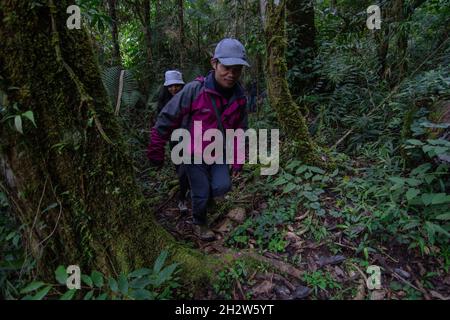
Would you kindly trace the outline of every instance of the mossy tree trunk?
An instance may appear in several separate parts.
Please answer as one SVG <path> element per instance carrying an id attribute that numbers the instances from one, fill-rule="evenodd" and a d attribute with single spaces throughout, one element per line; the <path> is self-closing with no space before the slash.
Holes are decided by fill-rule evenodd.
<path id="1" fill-rule="evenodd" d="M 286 36 L 286 1 L 264 1 L 265 9 L 264 11 L 266 47 L 267 52 L 266 61 L 266 74 L 268 95 L 271 106 L 275 111 L 281 127 L 281 131 L 287 136 L 295 154 L 302 160 L 308 163 L 318 163 L 318 154 L 317 147 L 311 138 L 305 120 L 306 108 L 295 103 L 290 93 L 286 79 L 287 68 L 285 56 L 287 43 Z"/>
<path id="2" fill-rule="evenodd" d="M 57 265 L 78 264 L 84 274 L 95 268 L 111 275 L 129 271 L 140 266 L 150 266 L 163 248 L 168 248 L 173 260 L 181 262 L 188 271 L 186 278 L 198 280 L 205 279 L 210 261 L 195 251 L 182 247 L 161 227 L 155 222 L 152 212 L 136 183 L 129 153 L 119 125 L 101 82 L 98 65 L 94 56 L 90 40 L 85 30 L 70 30 L 66 28 L 66 9 L 70 1 L 49 0 L 48 5 L 32 7 L 32 3 L 26 0 L 7 0 L 0 3 L 0 73 L 7 85 L 0 89 L 7 91 L 9 100 L 7 111 L 14 114 L 32 111 L 37 127 L 33 126 L 30 121 L 23 119 L 23 135 L 13 130 L 14 126 L 4 121 L 0 127 L 0 179 L 2 191 L 6 191 L 14 207 L 19 221 L 26 226 L 24 233 L 28 248 L 38 262 L 37 270 L 44 278 L 51 277 Z M 15 103 L 20 111 L 15 111 L 10 107 Z"/>

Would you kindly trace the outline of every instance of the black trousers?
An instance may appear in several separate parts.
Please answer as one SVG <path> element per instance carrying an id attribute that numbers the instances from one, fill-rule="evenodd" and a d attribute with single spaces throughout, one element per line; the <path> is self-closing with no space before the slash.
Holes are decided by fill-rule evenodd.
<path id="1" fill-rule="evenodd" d="M 189 182 L 185 166 L 186 165 L 183 164 L 179 165 L 175 165 L 177 176 L 178 176 L 180 189 L 179 190 L 179 200 L 181 201 L 185 201 L 187 192 L 189 189 Z"/>

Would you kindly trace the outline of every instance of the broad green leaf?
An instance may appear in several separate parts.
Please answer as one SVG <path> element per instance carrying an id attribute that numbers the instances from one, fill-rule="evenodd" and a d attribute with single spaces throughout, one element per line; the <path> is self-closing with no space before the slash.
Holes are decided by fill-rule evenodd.
<path id="1" fill-rule="evenodd" d="M 439 204 L 450 203 L 450 195 L 448 195 L 444 193 L 436 193 L 438 194 L 434 194 L 431 204 L 436 205 L 434 204 Z"/>
<path id="2" fill-rule="evenodd" d="M 324 170 L 317 167 L 310 166 L 309 169 L 311 171 L 315 173 L 324 174 L 325 172 Z"/>
<path id="3" fill-rule="evenodd" d="M 158 277 L 156 285 L 157 286 L 161 285 L 163 283 L 169 279 L 172 275 L 172 274 L 175 270 L 179 264 L 177 263 L 173 263 L 162 270 Z"/>
<path id="4" fill-rule="evenodd" d="M 434 219 L 441 220 L 450 220 L 450 212 L 446 212 L 448 213 L 441 214 L 435 217 Z"/>
<path id="5" fill-rule="evenodd" d="M 406 197 L 408 201 L 409 201 L 414 198 L 418 195 L 420 194 L 420 190 L 419 189 L 411 188 L 406 192 Z"/>
<path id="6" fill-rule="evenodd" d="M 76 289 L 72 289 L 67 291 L 60 297 L 60 300 L 71 300 L 76 292 Z"/>
<path id="7" fill-rule="evenodd" d="M 121 293 L 125 295 L 128 294 L 128 287 L 129 289 L 127 277 L 123 274 L 122 273 L 119 277 L 118 282 L 118 287 Z"/>
<path id="8" fill-rule="evenodd" d="M 163 266 L 168 255 L 168 251 L 167 250 L 163 250 L 155 261 L 153 270 L 155 274 L 159 273 Z"/>
<path id="9" fill-rule="evenodd" d="M 450 146 L 450 142 L 447 141 L 442 139 L 428 139 L 427 142 L 433 145 L 437 145 Z"/>
<path id="10" fill-rule="evenodd" d="M 84 297 L 83 300 L 91 300 L 93 296 L 94 292 L 94 290 L 89 291 Z"/>
<path id="11" fill-rule="evenodd" d="M 67 274 L 65 266 L 59 265 L 55 272 L 55 277 L 58 283 L 64 285 L 66 284 L 67 278 L 68 277 Z"/>
<path id="12" fill-rule="evenodd" d="M 421 223 L 419 221 L 415 220 L 410 222 L 409 222 L 402 227 L 403 231 L 404 231 L 414 228 L 418 226 L 420 226 Z"/>
<path id="13" fill-rule="evenodd" d="M 389 177 L 389 180 L 395 183 L 395 184 L 402 185 L 405 183 L 405 179 L 400 177 Z"/>
<path id="14" fill-rule="evenodd" d="M 418 185 L 422 184 L 422 181 L 417 179 L 411 178 L 407 178 L 406 181 L 408 184 L 409 185 L 413 187 L 420 186 Z"/>
<path id="15" fill-rule="evenodd" d="M 150 300 L 154 299 L 155 295 L 151 292 L 147 290 L 141 289 L 137 289 L 139 290 L 136 290 L 131 293 L 131 297 L 132 297 L 137 300 Z"/>
<path id="16" fill-rule="evenodd" d="M 22 294 L 30 292 L 35 290 L 45 285 L 45 283 L 41 281 L 34 281 L 28 285 L 23 289 L 19 292 Z"/>
<path id="17" fill-rule="evenodd" d="M 109 286 L 111 290 L 111 291 L 116 292 L 120 291 L 119 290 L 117 281 L 113 278 L 110 277 L 108 280 Z"/>
<path id="18" fill-rule="evenodd" d="M 23 112 L 22 116 L 28 119 L 32 122 L 35 127 L 37 127 L 34 119 L 34 115 L 32 111 L 28 111 L 24 113 Z"/>
<path id="19" fill-rule="evenodd" d="M 446 235 L 448 237 L 450 237 L 450 233 L 444 229 L 440 226 L 431 222 L 427 221 L 426 223 L 426 227 L 434 233 L 440 233 Z"/>
<path id="20" fill-rule="evenodd" d="M 432 193 L 425 193 L 427 194 L 422 194 L 421 198 L 424 205 L 427 206 L 431 204 L 434 197 L 434 194 Z"/>
<path id="21" fill-rule="evenodd" d="M 424 143 L 419 140 L 415 139 L 408 139 L 410 140 L 406 140 L 406 142 L 412 145 L 421 146 L 424 144 Z"/>
<path id="22" fill-rule="evenodd" d="M 99 272 L 94 270 L 91 274 L 91 278 L 93 282 L 93 283 L 96 287 L 100 288 L 102 287 L 104 283 L 103 279 L 103 275 Z"/>
<path id="23" fill-rule="evenodd" d="M 286 166 L 286 169 L 293 169 L 293 168 L 298 166 L 302 163 L 298 160 L 295 160 L 291 162 Z"/>
<path id="24" fill-rule="evenodd" d="M 305 192 L 303 193 L 304 195 L 309 201 L 314 202 L 318 200 L 319 199 L 316 194 L 315 194 L 311 192 Z"/>
<path id="25" fill-rule="evenodd" d="M 290 183 L 286 185 L 283 190 L 283 193 L 288 193 L 295 189 L 297 186 L 297 185 L 293 183 Z"/>
<path id="26" fill-rule="evenodd" d="M 320 203 L 316 202 L 314 202 L 310 204 L 310 207 L 315 210 L 321 209 L 320 208 Z"/>
<path id="27" fill-rule="evenodd" d="M 108 296 L 108 295 L 107 293 L 103 293 L 99 295 L 96 299 L 97 300 L 106 300 Z"/>
<path id="28" fill-rule="evenodd" d="M 150 274 L 152 271 L 150 269 L 146 268 L 142 268 L 134 271 L 129 274 L 129 277 L 141 277 Z"/>
<path id="29" fill-rule="evenodd" d="M 296 171 L 296 175 L 298 175 L 304 172 L 308 169 L 308 166 L 304 165 L 300 166 Z"/>
<path id="30" fill-rule="evenodd" d="M 48 293 L 51 290 L 52 286 L 46 286 L 46 287 L 37 292 L 32 298 L 32 300 L 42 300 Z"/>
<path id="31" fill-rule="evenodd" d="M 287 183 L 287 180 L 283 177 L 285 176 L 281 176 L 275 180 L 272 185 L 275 186 L 277 186 L 282 185 Z"/>
<path id="32" fill-rule="evenodd" d="M 16 130 L 22 134 L 23 134 L 22 123 L 22 119 L 20 115 L 18 115 L 14 117 L 15 126 Z"/>
<path id="33" fill-rule="evenodd" d="M 432 168 L 432 165 L 429 163 L 425 163 L 414 169 L 411 172 L 412 175 L 422 175 L 428 171 Z"/>
<path id="34" fill-rule="evenodd" d="M 87 285 L 90 287 L 93 287 L 93 283 L 92 279 L 88 275 L 82 274 L 81 276 L 81 280 Z"/>
<path id="35" fill-rule="evenodd" d="M 154 281 L 151 279 L 147 277 L 143 277 L 141 278 L 137 278 L 130 282 L 129 286 L 132 288 L 137 289 L 142 289 L 146 287 L 148 285 L 153 283 Z"/>

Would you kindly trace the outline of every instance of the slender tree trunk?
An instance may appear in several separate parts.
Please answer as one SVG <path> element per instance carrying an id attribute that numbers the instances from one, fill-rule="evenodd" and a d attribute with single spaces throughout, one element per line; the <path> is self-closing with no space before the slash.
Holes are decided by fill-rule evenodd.
<path id="1" fill-rule="evenodd" d="M 398 53 L 397 58 L 395 64 L 396 76 L 395 83 L 397 83 L 403 79 L 406 73 L 407 67 L 407 53 L 408 31 L 404 28 L 397 27 L 397 41 Z M 394 9 L 395 19 L 398 24 L 402 23 L 406 20 L 404 0 L 394 0 Z"/>
<path id="2" fill-rule="evenodd" d="M 390 34 L 389 10 L 388 6 L 381 6 L 380 4 L 382 19 L 382 26 L 381 30 L 375 30 L 375 38 L 378 45 L 377 47 L 378 61 L 379 66 L 378 73 L 380 79 L 386 79 L 388 74 L 387 72 L 388 70 L 387 57 L 389 50 L 389 44 L 391 35 Z"/>
<path id="3" fill-rule="evenodd" d="M 318 162 L 318 152 L 316 147 L 309 134 L 301 108 L 293 100 L 285 77 L 287 70 L 285 55 L 286 47 L 286 0 L 281 0 L 277 6 L 273 0 L 266 1 L 265 16 L 265 26 L 266 48 L 267 53 L 266 62 L 266 70 L 268 94 L 269 100 L 272 107 L 275 111 L 282 129 L 289 138 L 295 152 L 299 158 L 308 163 Z"/>
<path id="4" fill-rule="evenodd" d="M 143 20 L 142 22 L 145 33 L 146 45 L 146 50 L 147 64 L 151 66 L 153 58 L 152 55 L 152 46 L 151 25 L 151 17 L 150 13 L 151 7 L 151 1 L 149 0 L 145 0 L 143 4 Z"/>
<path id="5" fill-rule="evenodd" d="M 142 27 L 144 31 L 145 41 L 146 62 L 145 64 L 146 74 L 143 80 L 143 84 L 145 92 L 149 92 L 153 73 L 153 66 L 154 62 L 152 48 L 151 20 L 151 0 L 144 0 L 141 8 L 136 9 L 138 10 L 142 10 L 142 16 L 141 21 Z"/>
<path id="6" fill-rule="evenodd" d="M 182 68 L 184 63 L 185 44 L 184 25 L 184 0 L 178 0 L 178 13 L 179 27 L 180 47 L 179 53 L 180 55 L 180 68 Z"/>
<path id="7" fill-rule="evenodd" d="M 37 129 L 24 119 L 22 135 L 15 131 L 6 123 L 0 127 L 0 186 L 7 194 L 14 206 L 18 219 L 26 227 L 24 233 L 28 246 L 38 263 L 37 271 L 45 278 L 53 278 L 53 272 L 57 265 L 78 264 L 84 274 L 95 268 L 110 275 L 126 272 L 138 267 L 151 265 L 161 249 L 168 248 L 174 260 L 182 262 L 187 271 L 185 277 L 193 279 L 204 279 L 211 261 L 195 251 L 180 246 L 155 220 L 148 202 L 143 196 L 134 178 L 134 172 L 125 140 L 101 82 L 99 70 L 87 33 L 83 30 L 67 30 L 66 25 L 66 9 L 72 2 L 49 0 L 48 6 L 30 8 L 28 0 L 10 0 L 2 4 L 0 15 L 0 73 L 8 84 L 19 89 L 8 92 L 9 102 L 17 104 L 20 113 L 33 111 Z M 8 112 L 15 112 L 7 107 Z"/>
<path id="8" fill-rule="evenodd" d="M 116 0 L 108 0 L 108 6 L 109 14 L 111 18 L 112 21 L 111 28 L 113 47 L 112 56 L 112 65 L 121 65 L 121 61 L 120 48 L 118 38 L 117 16 L 116 15 Z"/>
<path id="9" fill-rule="evenodd" d="M 292 95 L 296 97 L 302 94 L 314 85 L 314 77 L 312 76 L 313 64 L 316 54 L 316 46 L 315 42 L 316 32 L 315 24 L 314 5 L 312 0 L 287 0 L 286 4 L 287 10 L 287 21 L 291 31 L 289 34 L 290 51 L 295 53 L 287 59 L 288 69 L 295 67 L 299 69 L 300 75 L 294 75 L 290 86 Z"/>
<path id="10" fill-rule="evenodd" d="M 234 36 L 237 40 L 239 38 L 239 34 L 238 30 L 239 30 L 239 9 L 238 4 L 239 6 L 239 0 L 234 0 L 233 10 L 234 12 Z"/>
<path id="11" fill-rule="evenodd" d="M 156 55 L 159 56 L 161 49 L 161 48 L 160 44 L 162 40 L 161 25 L 161 0 L 156 0 L 155 3 L 155 30 L 157 35 L 156 48 Z"/>
<path id="12" fill-rule="evenodd" d="M 391 86 L 394 86 L 405 77 L 408 69 L 408 38 L 409 30 L 405 27 L 401 28 L 399 25 L 409 20 L 412 15 L 417 8 L 427 1 L 423 0 L 415 0 L 407 3 L 403 0 L 395 0 L 386 3 L 384 6 L 381 6 L 382 12 L 382 29 L 376 36 L 378 44 L 379 76 L 389 82 Z M 396 35 L 396 46 L 390 46 L 390 42 Z M 388 56 L 391 57 L 391 63 L 388 62 Z"/>

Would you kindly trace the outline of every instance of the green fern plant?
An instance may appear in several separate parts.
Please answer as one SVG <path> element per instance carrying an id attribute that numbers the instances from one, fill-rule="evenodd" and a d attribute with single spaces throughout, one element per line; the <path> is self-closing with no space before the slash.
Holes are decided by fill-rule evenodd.
<path id="1" fill-rule="evenodd" d="M 123 88 L 121 96 L 120 107 L 131 108 L 135 107 L 139 100 L 143 101 L 145 104 L 145 99 L 141 93 L 138 89 L 138 83 L 130 70 L 124 70 L 123 81 Z M 102 75 L 102 80 L 105 88 L 112 103 L 113 107 L 116 107 L 116 104 L 119 93 L 120 82 L 120 78 L 122 67 L 116 66 L 103 70 Z"/>

